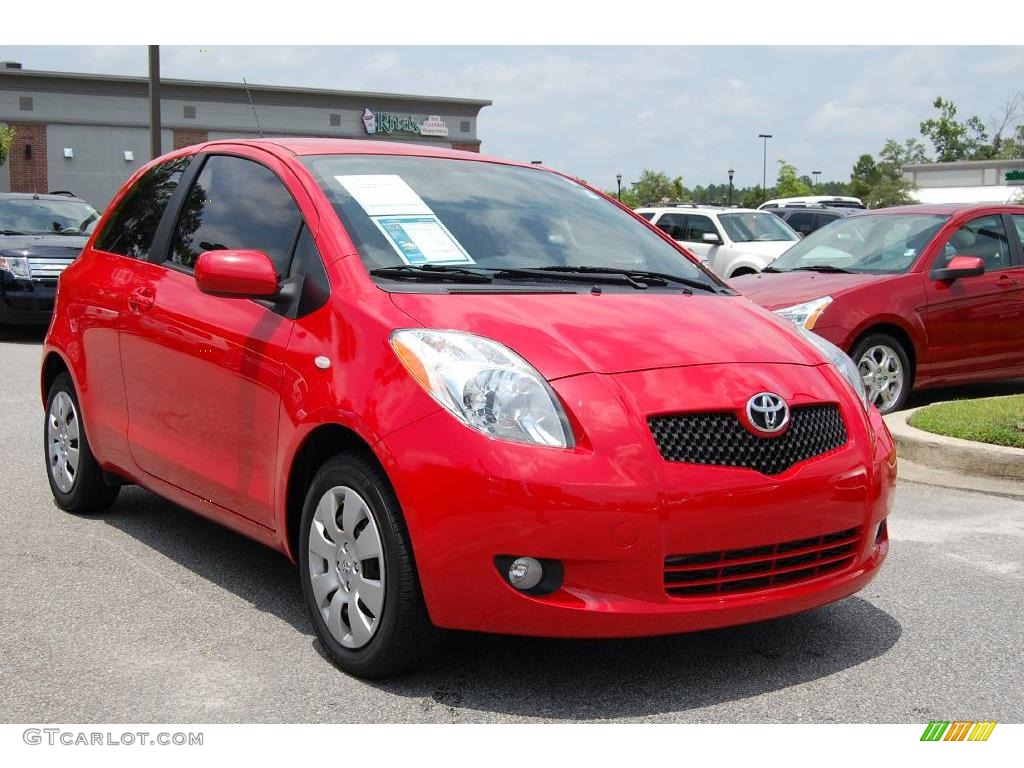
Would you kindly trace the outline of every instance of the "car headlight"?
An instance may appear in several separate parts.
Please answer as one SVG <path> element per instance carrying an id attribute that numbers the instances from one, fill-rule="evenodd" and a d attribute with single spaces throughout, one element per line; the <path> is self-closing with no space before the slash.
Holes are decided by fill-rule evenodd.
<path id="1" fill-rule="evenodd" d="M 5 270 L 20 278 L 30 278 L 30 273 L 29 266 L 27 257 L 0 254 L 0 270 Z"/>
<path id="2" fill-rule="evenodd" d="M 775 310 L 776 314 L 807 330 L 812 330 L 820 317 L 833 300 L 831 296 L 825 296 L 817 299 L 796 305 Z"/>
<path id="3" fill-rule="evenodd" d="M 802 330 L 803 336 L 815 346 L 838 371 L 855 392 L 866 410 L 870 404 L 863 380 L 857 366 L 853 361 L 842 349 L 820 336 L 810 331 Z"/>
<path id="4" fill-rule="evenodd" d="M 544 378 L 520 356 L 500 343 L 477 335 L 462 332 L 419 329 L 401 329 L 391 333 L 391 344 L 398 357 L 412 376 L 433 398 L 454 416 L 472 428 L 490 437 L 524 443 L 565 448 L 574 447 L 574 436 L 558 397 Z"/>

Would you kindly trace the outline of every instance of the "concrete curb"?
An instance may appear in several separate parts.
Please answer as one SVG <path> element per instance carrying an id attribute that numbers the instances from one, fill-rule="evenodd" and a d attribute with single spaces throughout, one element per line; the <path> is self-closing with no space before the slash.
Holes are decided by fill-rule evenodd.
<path id="1" fill-rule="evenodd" d="M 908 420 L 919 408 L 888 414 L 884 419 L 896 443 L 898 457 L 927 468 L 942 470 L 960 475 L 976 476 L 1024 482 L 1024 449 L 992 445 L 938 435 L 917 429 L 908 424 Z"/>

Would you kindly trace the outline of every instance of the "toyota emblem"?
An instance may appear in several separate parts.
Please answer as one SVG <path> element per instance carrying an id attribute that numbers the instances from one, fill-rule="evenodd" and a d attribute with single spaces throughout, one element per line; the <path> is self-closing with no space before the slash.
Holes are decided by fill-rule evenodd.
<path id="1" fill-rule="evenodd" d="M 767 434 L 776 434 L 784 430 L 788 425 L 790 416 L 789 409 L 786 403 L 779 395 L 769 392 L 761 392 L 751 397 L 748 401 L 746 407 L 746 414 L 750 424 L 757 431 Z"/>

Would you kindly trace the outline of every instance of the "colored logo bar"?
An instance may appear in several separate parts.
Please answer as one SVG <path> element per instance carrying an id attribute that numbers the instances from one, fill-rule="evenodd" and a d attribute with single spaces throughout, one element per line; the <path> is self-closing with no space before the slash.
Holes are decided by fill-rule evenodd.
<path id="1" fill-rule="evenodd" d="M 921 737 L 920 741 L 987 741 L 997 723 L 996 721 L 930 721 Z"/>

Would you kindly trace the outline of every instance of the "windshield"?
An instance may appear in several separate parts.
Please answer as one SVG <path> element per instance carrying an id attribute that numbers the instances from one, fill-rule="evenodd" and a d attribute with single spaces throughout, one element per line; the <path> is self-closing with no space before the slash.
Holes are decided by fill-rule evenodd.
<path id="1" fill-rule="evenodd" d="M 86 235 L 100 215 L 93 207 L 82 201 L 72 200 L 52 200 L 27 198 L 25 199 L 0 199 L 0 230 L 8 233 L 27 234 L 57 234 Z"/>
<path id="2" fill-rule="evenodd" d="M 734 242 L 784 241 L 794 241 L 798 239 L 796 233 L 772 213 L 750 212 L 720 214 L 718 218 L 730 239 Z"/>
<path id="3" fill-rule="evenodd" d="M 369 270 L 402 266 L 408 275 L 409 268 L 488 270 L 591 268 L 657 272 L 717 287 L 718 283 L 659 236 L 617 206 L 572 181 L 548 171 L 476 161 L 386 155 L 328 155 L 303 158 L 332 203 Z"/>
<path id="4" fill-rule="evenodd" d="M 789 271 L 801 269 L 833 269 L 855 272 L 890 274 L 904 273 L 909 269 L 946 220 L 947 216 L 914 214 L 881 214 L 851 217 L 839 220 L 814 232 L 791 248 L 770 265 L 770 271 Z"/>

